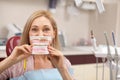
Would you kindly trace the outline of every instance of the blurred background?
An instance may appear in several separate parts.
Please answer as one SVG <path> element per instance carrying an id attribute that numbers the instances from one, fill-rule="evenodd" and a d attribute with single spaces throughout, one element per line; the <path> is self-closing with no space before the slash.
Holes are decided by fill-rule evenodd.
<path id="1" fill-rule="evenodd" d="M 102 74 L 103 67 L 101 63 L 98 65 L 99 71 L 99 76 L 97 76 L 96 75 L 96 59 L 93 52 L 90 51 L 92 45 L 91 40 L 91 30 L 92 30 L 96 39 L 97 45 L 105 45 L 106 43 L 104 36 L 104 32 L 107 32 L 110 45 L 113 45 L 111 32 L 114 31 L 116 40 L 118 48 L 120 45 L 120 35 L 119 37 L 120 31 L 120 0 L 0 0 L 0 44 L 2 47 L 0 51 L 2 51 L 0 55 L 1 58 L 5 58 L 5 46 L 7 39 L 14 35 L 21 35 L 21 33 L 28 18 L 34 11 L 41 10 L 47 10 L 51 11 L 51 12 L 57 23 L 57 24 L 59 31 L 59 36 L 62 48 L 63 47 L 70 47 L 68 48 L 70 49 L 65 49 L 68 51 L 63 51 L 67 57 L 71 62 L 73 64 L 72 67 L 74 68 L 76 80 L 97 80 L 97 77 L 99 78 L 98 79 L 102 80 L 103 77 Z M 105 66 L 105 71 L 104 76 L 105 80 L 109 80 L 109 70 L 107 66 Z M 69 48 L 74 46 L 80 47 L 79 51 L 75 51 L 74 48 Z"/>
<path id="2" fill-rule="evenodd" d="M 13 24 L 18 27 L 21 31 L 22 30 L 28 18 L 34 11 L 39 10 L 50 10 L 53 14 L 54 17 L 57 22 L 58 28 L 61 34 L 62 33 L 64 37 L 64 42 L 66 46 L 78 46 L 90 45 L 90 30 L 93 30 L 95 36 L 97 40 L 97 44 L 103 44 L 105 43 L 103 34 L 105 31 L 110 35 L 111 35 L 111 31 L 114 31 L 117 38 L 118 43 L 120 46 L 120 35 L 119 37 L 120 31 L 120 1 L 118 0 L 102 0 L 102 2 L 104 5 L 105 11 L 103 12 L 99 12 L 98 8 L 97 8 L 95 0 L 82 0 L 78 1 L 78 5 L 74 2 L 78 0 L 75 0 L 0 0 L 0 39 L 9 38 L 8 34 L 9 32 L 10 25 Z M 111 42 L 111 39 L 110 40 Z"/>

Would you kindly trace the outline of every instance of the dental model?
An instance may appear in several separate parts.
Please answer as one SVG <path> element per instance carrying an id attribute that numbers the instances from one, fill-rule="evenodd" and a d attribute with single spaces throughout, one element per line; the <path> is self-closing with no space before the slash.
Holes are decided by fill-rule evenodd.
<path id="1" fill-rule="evenodd" d="M 52 39 L 50 36 L 30 36 L 30 42 L 31 40 L 33 45 L 32 50 L 32 54 L 49 54 L 48 49 L 49 48 L 47 48 L 49 44 Z"/>

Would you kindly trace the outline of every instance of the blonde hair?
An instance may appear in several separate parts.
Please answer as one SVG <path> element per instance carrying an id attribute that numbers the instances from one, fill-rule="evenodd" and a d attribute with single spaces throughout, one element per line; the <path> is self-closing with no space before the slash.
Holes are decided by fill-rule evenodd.
<path id="1" fill-rule="evenodd" d="M 51 13 L 47 11 L 41 10 L 34 12 L 28 19 L 25 25 L 21 38 L 20 45 L 26 44 L 30 44 L 29 36 L 29 32 L 33 21 L 37 18 L 43 16 L 47 18 L 48 20 L 49 18 L 49 22 L 50 21 L 52 26 L 55 33 L 55 39 L 54 37 L 52 46 L 57 49 L 60 49 L 58 38 L 58 34 L 57 25 L 55 21 L 51 15 Z"/>

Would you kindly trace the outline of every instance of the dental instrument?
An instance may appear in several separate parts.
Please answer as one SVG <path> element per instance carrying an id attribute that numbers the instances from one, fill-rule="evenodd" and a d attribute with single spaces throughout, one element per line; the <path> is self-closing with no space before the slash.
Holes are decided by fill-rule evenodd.
<path id="1" fill-rule="evenodd" d="M 114 80 L 113 79 L 112 66 L 112 58 L 110 48 L 107 36 L 107 35 L 106 31 L 104 34 L 106 41 L 108 54 L 107 52 L 107 60 L 109 61 L 109 65 L 110 75 L 110 80 Z"/>
<path id="2" fill-rule="evenodd" d="M 118 70 L 119 70 L 118 65 L 119 58 L 118 54 L 117 47 L 115 39 L 114 32 L 112 32 L 112 36 L 113 40 L 114 48 L 115 51 L 114 60 L 116 64 L 116 68 L 115 79 L 117 80 Z"/>

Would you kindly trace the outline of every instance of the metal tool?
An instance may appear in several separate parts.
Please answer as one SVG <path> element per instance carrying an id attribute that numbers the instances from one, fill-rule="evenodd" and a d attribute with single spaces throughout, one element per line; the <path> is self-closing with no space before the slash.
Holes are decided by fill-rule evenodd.
<path id="1" fill-rule="evenodd" d="M 106 41 L 108 54 L 107 52 L 107 60 L 109 61 L 109 65 L 110 75 L 110 80 L 114 80 L 113 79 L 112 66 L 112 57 L 109 44 L 107 36 L 107 35 L 106 31 L 104 34 Z"/>
<path id="2" fill-rule="evenodd" d="M 115 53 L 114 57 L 114 61 L 116 64 L 116 69 L 115 80 L 117 80 L 118 70 L 120 69 L 118 67 L 119 57 L 117 49 L 117 47 L 115 39 L 114 32 L 112 32 L 112 35 L 114 47 Z"/>

